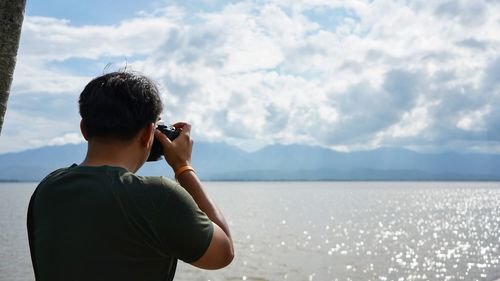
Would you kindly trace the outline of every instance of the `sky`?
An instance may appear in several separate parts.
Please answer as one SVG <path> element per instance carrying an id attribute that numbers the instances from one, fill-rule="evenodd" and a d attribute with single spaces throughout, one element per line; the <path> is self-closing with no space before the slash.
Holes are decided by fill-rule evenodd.
<path id="1" fill-rule="evenodd" d="M 194 141 L 222 141 L 250 151 L 271 144 L 302 144 L 320 146 L 342 151 L 368 150 L 383 147 L 398 147 L 429 152 L 457 151 L 466 152 L 500 153 L 500 0 L 447 0 L 425 1 L 356 0 L 182 1 L 28 0 L 15 73 L 0 143 L 0 153 L 18 151 L 41 146 L 83 142 L 79 129 L 78 96 L 83 88 L 93 77 L 125 67 L 149 76 L 159 84 L 165 108 L 162 118 L 169 123 L 183 120 L 192 123 Z"/>

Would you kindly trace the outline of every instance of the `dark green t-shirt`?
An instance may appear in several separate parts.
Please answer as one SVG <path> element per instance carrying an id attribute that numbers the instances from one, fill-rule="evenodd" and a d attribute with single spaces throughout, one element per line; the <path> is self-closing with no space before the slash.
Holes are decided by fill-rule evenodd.
<path id="1" fill-rule="evenodd" d="M 210 243 L 213 233 L 213 224 L 183 188 L 173 181 L 160 177 L 145 177 L 137 176 L 122 168 L 108 166 L 94 167 L 74 166 L 57 170 L 46 177 L 39 185 L 31 200 L 31 214 L 28 219 L 32 225 L 31 247 L 36 278 L 40 281 L 47 280 L 173 280 L 177 259 L 189 263 L 197 260 L 204 254 Z"/>

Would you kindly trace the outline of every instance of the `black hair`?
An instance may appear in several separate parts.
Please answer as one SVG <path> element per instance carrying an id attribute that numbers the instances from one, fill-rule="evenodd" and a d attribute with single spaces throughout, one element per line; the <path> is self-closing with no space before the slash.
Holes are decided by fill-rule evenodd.
<path id="1" fill-rule="evenodd" d="M 116 137 L 128 140 L 133 138 L 136 134 L 148 124 L 156 122 L 163 109 L 157 85 L 150 79 L 140 74 L 129 72 L 113 72 L 98 77 L 89 82 L 80 95 L 79 102 L 79 111 L 82 118 L 87 135 L 90 138 L 95 136 L 110 137 Z"/>

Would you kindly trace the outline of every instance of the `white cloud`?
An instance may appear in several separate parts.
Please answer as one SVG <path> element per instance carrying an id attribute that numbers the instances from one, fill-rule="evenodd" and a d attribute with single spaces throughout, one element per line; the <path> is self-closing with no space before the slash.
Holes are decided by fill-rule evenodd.
<path id="1" fill-rule="evenodd" d="M 49 69 L 45 64 L 38 61 L 28 59 L 21 56 L 17 63 L 12 88 L 12 93 L 15 95 L 28 95 L 34 93 L 57 94 L 70 94 L 76 96 L 80 93 L 83 88 L 90 79 L 90 77 L 66 73 L 61 71 Z"/>
<path id="2" fill-rule="evenodd" d="M 390 128 L 385 132 L 390 135 L 386 137 L 393 138 L 405 138 L 414 137 L 420 135 L 428 126 L 429 121 L 428 110 L 426 106 L 414 107 L 411 111 L 403 113 L 401 121 Z"/>
<path id="3" fill-rule="evenodd" d="M 84 142 L 85 140 L 81 134 L 79 133 L 67 133 L 62 136 L 58 137 L 56 137 L 48 141 L 48 144 L 51 145 L 57 145 L 72 144 L 76 144 Z"/>
<path id="4" fill-rule="evenodd" d="M 144 17 L 123 21 L 116 25 L 110 26 L 72 26 L 70 21 L 36 16 L 26 18 L 23 24 L 21 49 L 20 54 L 37 60 L 52 61 L 62 61 L 72 58 L 96 59 L 103 56 L 129 56 L 139 54 L 148 54 L 158 48 L 163 43 L 166 33 L 176 24 L 165 17 Z"/>
<path id="5" fill-rule="evenodd" d="M 48 145 L 62 144 L 66 142 L 74 143 L 78 139 L 74 137 L 76 133 L 75 131 L 79 130 L 79 125 L 78 121 L 66 116 L 59 116 L 56 118 L 50 118 L 33 115 L 29 115 L 12 108 L 7 110 L 4 125 L 0 139 L 0 153 L 23 150 Z"/>
<path id="6" fill-rule="evenodd" d="M 99 62 L 110 57 L 129 56 L 131 66 L 160 81 L 165 94 L 167 120 L 186 120 L 193 123 L 196 136 L 204 140 L 223 140 L 247 146 L 276 142 L 316 144 L 346 150 L 370 148 L 386 145 L 400 145 L 410 147 L 446 147 L 457 144 L 457 148 L 498 151 L 498 141 L 491 141 L 499 133 L 500 99 L 498 74 L 500 67 L 500 6 L 493 1 L 435 1 L 431 2 L 382 0 L 376 1 L 299 1 L 277 0 L 268 2 L 248 1 L 227 5 L 221 10 L 190 15 L 187 11 L 172 6 L 110 26 L 72 26 L 70 21 L 47 18 L 27 17 L 23 31 L 23 38 L 14 88 L 26 95 L 39 92 L 58 94 L 78 94 L 89 77 L 49 67 L 51 62 L 73 59 L 87 59 Z M 58 132 L 53 135 L 43 132 L 45 143 L 72 131 Z M 72 139 L 67 136 L 60 140 Z"/>

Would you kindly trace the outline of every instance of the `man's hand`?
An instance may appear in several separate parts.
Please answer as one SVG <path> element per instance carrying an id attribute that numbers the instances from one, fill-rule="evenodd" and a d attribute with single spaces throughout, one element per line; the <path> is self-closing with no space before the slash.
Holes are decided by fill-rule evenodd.
<path id="1" fill-rule="evenodd" d="M 181 131 L 178 137 L 172 141 L 157 129 L 155 132 L 155 137 L 162 144 L 164 156 L 167 162 L 173 169 L 175 171 L 181 167 L 187 165 L 191 166 L 191 157 L 192 153 L 193 141 L 190 136 L 191 126 L 189 123 L 180 122 L 173 125 L 176 129 Z"/>

